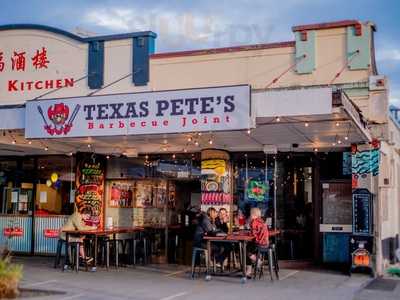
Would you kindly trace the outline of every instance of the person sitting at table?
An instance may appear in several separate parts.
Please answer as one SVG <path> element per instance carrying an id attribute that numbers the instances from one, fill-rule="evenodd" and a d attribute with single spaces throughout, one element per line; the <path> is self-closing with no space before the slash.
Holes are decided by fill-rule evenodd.
<path id="1" fill-rule="evenodd" d="M 255 207 L 250 210 L 250 234 L 255 238 L 254 242 L 249 243 L 248 245 L 247 270 L 246 275 L 251 277 L 252 271 L 252 264 L 256 262 L 256 252 L 257 247 L 268 247 L 269 243 L 269 232 L 268 227 L 265 223 L 261 216 L 261 209 Z"/>
<path id="2" fill-rule="evenodd" d="M 215 224 L 217 229 L 221 231 L 221 232 L 228 233 L 229 230 L 228 225 L 229 218 L 227 210 L 224 208 L 220 208 L 218 212 L 218 215 L 215 220 Z"/>
<path id="3" fill-rule="evenodd" d="M 66 233 L 63 231 L 82 230 L 93 230 L 97 228 L 96 226 L 87 226 L 83 221 L 90 218 L 90 212 L 87 210 L 83 210 L 81 213 L 76 209 L 74 213 L 70 215 L 67 221 L 61 229 L 59 237 L 63 240 L 66 240 Z M 84 236 L 77 237 L 69 236 L 69 242 L 80 242 L 81 244 L 79 251 L 80 253 L 80 257 L 82 258 L 86 257 L 86 263 L 90 263 L 93 259 L 93 258 L 85 256 L 85 252 L 83 244 Z"/>
<path id="4" fill-rule="evenodd" d="M 217 229 L 215 225 L 215 220 L 217 216 L 217 212 L 216 212 L 215 208 L 212 207 L 208 208 L 207 213 L 202 212 L 199 217 L 199 218 L 195 231 L 193 242 L 193 246 L 196 247 L 201 248 L 205 248 L 205 243 L 204 245 L 203 239 L 204 235 L 215 235 L 217 231 Z"/>

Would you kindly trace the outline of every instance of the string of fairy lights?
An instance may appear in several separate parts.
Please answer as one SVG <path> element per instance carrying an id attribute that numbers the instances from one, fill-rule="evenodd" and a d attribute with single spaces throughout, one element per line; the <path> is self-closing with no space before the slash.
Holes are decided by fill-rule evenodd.
<path id="1" fill-rule="evenodd" d="M 303 123 L 304 127 L 308 129 L 311 133 L 311 129 L 315 128 L 314 124 L 319 124 L 323 122 L 334 122 L 333 126 L 337 128 L 342 127 L 342 134 L 335 134 L 330 145 L 333 147 L 346 145 L 350 139 L 351 129 L 351 123 L 344 119 L 338 120 L 299 120 L 295 118 L 277 116 L 269 122 L 258 124 L 260 127 L 266 125 L 271 125 L 279 123 L 283 125 L 292 126 L 291 130 L 302 136 L 312 144 L 314 152 L 319 152 L 321 147 L 320 143 L 306 135 L 306 134 L 297 127 L 292 125 L 295 124 Z M 160 153 L 170 153 L 173 160 L 176 158 L 176 153 L 198 152 L 196 149 L 202 150 L 201 149 L 215 146 L 216 142 L 216 138 L 214 132 L 210 131 L 208 132 L 202 132 L 184 133 L 184 146 L 179 150 L 172 146 L 165 135 L 162 141 L 160 148 Z M 31 140 L 18 136 L 18 131 L 8 130 L 3 130 L 2 134 L 4 138 L 9 138 L 12 145 L 31 145 L 38 146 L 46 152 L 49 151 L 49 146 L 46 140 Z M 94 152 L 95 150 L 92 143 L 92 140 L 88 140 L 86 146 L 88 151 Z M 242 131 L 248 136 L 252 136 L 255 130 L 253 127 Z M 64 154 L 72 156 L 74 152 L 70 151 Z M 121 155 L 127 156 L 127 151 L 121 151 Z M 108 159 L 113 156 L 111 153 L 105 156 Z M 324 148 L 328 147 L 325 142 Z"/>

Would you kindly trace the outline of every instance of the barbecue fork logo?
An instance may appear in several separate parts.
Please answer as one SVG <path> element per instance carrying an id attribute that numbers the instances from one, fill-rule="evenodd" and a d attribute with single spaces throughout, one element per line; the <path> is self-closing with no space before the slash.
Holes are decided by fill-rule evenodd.
<path id="1" fill-rule="evenodd" d="M 52 135 L 67 135 L 73 126 L 73 122 L 80 108 L 79 104 L 76 105 L 71 115 L 70 116 L 70 111 L 69 106 L 63 103 L 59 103 L 52 105 L 48 108 L 47 113 L 47 119 L 40 105 L 37 107 L 39 112 L 43 119 L 44 123 L 44 128 L 48 134 Z M 50 123 L 47 121 L 50 120 Z"/>

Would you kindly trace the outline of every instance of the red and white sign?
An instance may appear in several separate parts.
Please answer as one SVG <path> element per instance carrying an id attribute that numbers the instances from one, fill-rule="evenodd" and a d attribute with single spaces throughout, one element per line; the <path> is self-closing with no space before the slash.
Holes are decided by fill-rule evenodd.
<path id="1" fill-rule="evenodd" d="M 23 236 L 23 228 L 19 227 L 5 227 L 3 231 L 3 235 L 6 237 Z"/>
<path id="2" fill-rule="evenodd" d="M 206 88 L 153 92 L 135 93 L 47 100 L 29 101 L 26 105 L 26 123 L 25 134 L 26 138 L 51 138 L 124 135 L 149 134 L 192 132 L 249 129 L 252 125 L 250 115 L 250 86 L 246 85 Z"/>
<path id="3" fill-rule="evenodd" d="M 47 47 L 43 46 L 36 50 L 26 49 L 16 49 L 6 52 L 0 47 L 0 73 L 4 78 L 7 73 L 6 87 L 1 88 L 11 93 L 15 93 L 27 91 L 56 89 L 63 88 L 74 87 L 75 82 L 73 78 L 69 77 L 59 78 L 50 78 L 39 80 L 31 78 L 20 80 L 21 73 L 36 75 L 43 70 L 51 69 L 51 62 L 49 59 Z"/>
<path id="4" fill-rule="evenodd" d="M 88 44 L 68 37 L 64 35 L 44 30 L 28 29 L 8 30 L 0 30 L 0 40 L 2 41 L 0 45 L 0 104 L 21 104 L 40 96 L 41 97 L 50 91 L 58 90 L 50 95 L 57 96 L 87 95 L 90 90 L 87 85 L 87 80 L 78 83 L 78 81 L 88 73 Z"/>
<path id="5" fill-rule="evenodd" d="M 60 230 L 58 229 L 44 229 L 44 236 L 47 238 L 58 238 L 59 236 Z"/>

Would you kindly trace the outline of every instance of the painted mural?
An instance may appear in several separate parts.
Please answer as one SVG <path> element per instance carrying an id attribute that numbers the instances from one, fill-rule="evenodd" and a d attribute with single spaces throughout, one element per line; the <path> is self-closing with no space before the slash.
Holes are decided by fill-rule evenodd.
<path id="1" fill-rule="evenodd" d="M 361 182 L 366 180 L 372 176 L 376 176 L 379 174 L 380 152 L 380 145 L 379 141 L 371 141 L 369 149 L 361 149 L 355 145 L 352 146 L 352 188 L 359 188 L 361 187 L 366 188 L 370 188 Z"/>

